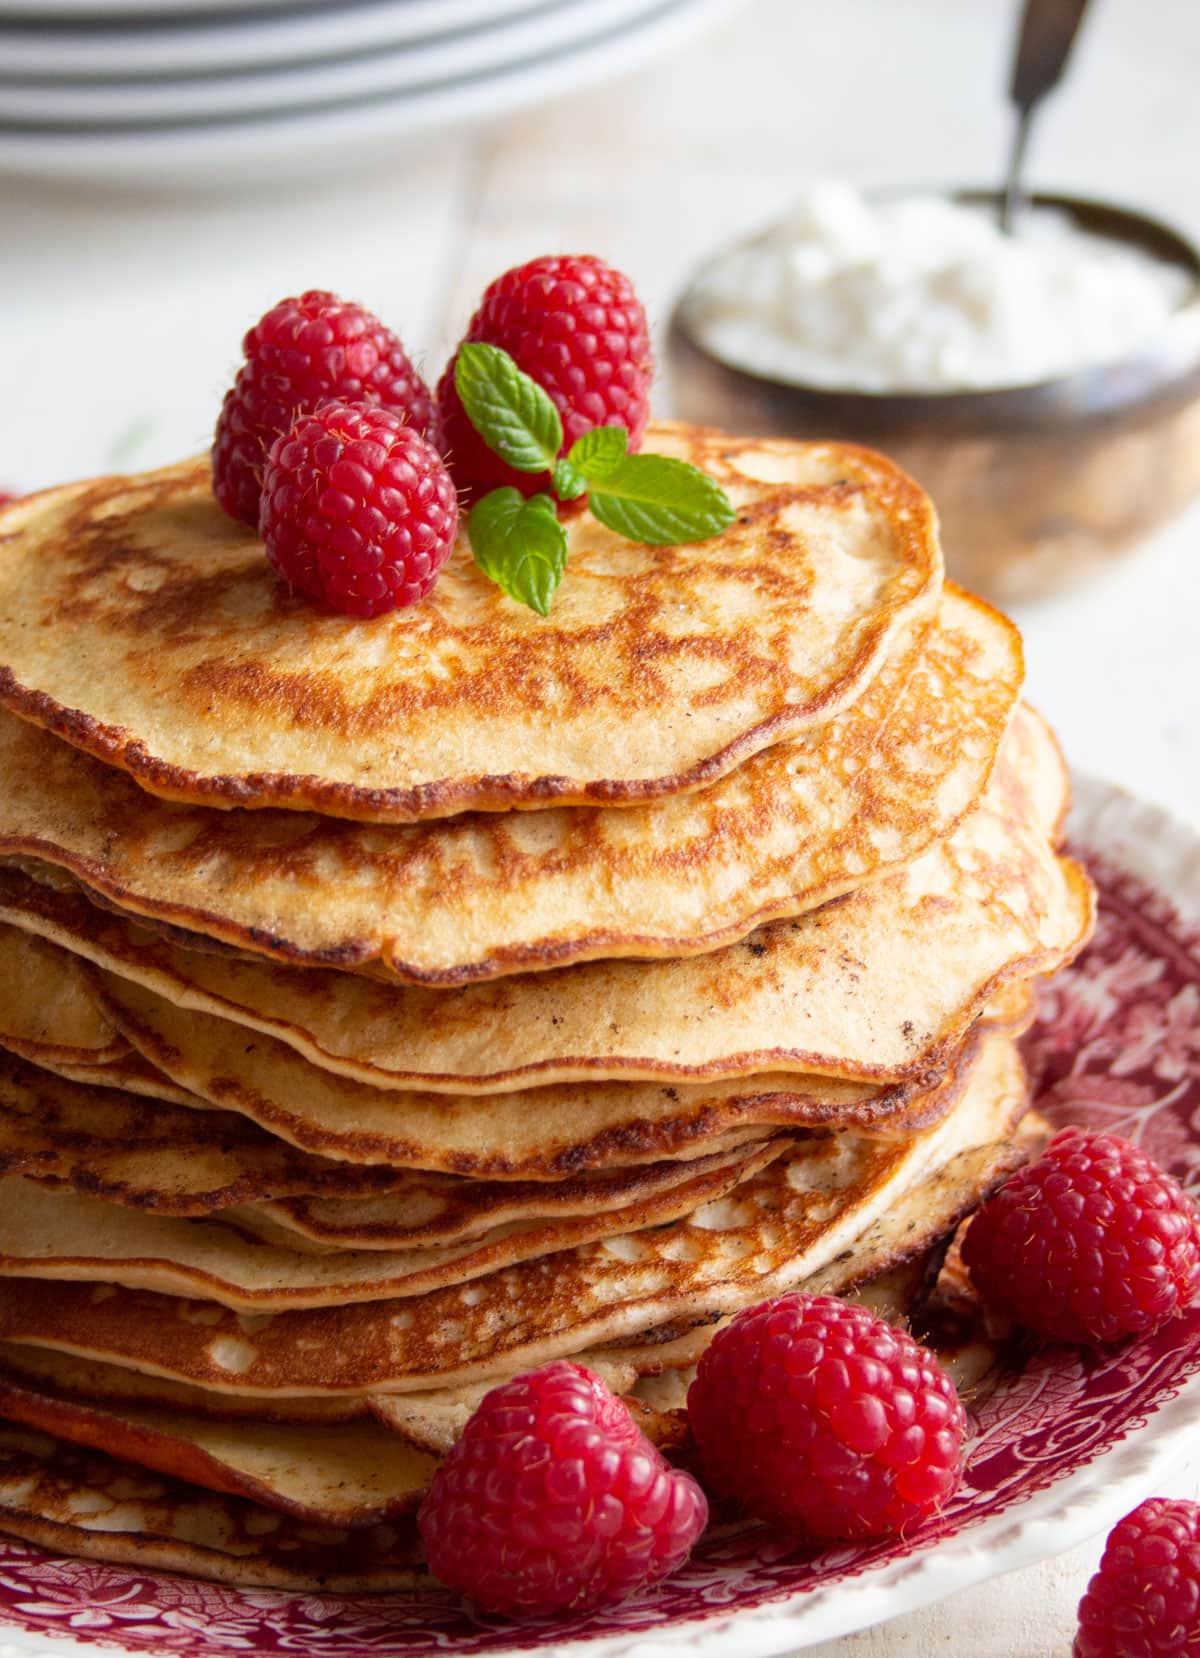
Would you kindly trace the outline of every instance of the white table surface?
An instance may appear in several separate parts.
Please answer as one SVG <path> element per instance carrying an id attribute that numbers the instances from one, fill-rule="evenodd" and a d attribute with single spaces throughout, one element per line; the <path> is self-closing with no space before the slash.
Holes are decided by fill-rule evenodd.
<path id="1" fill-rule="evenodd" d="M 125 194 L 0 179 L 0 486 L 30 488 L 102 470 L 155 464 L 204 448 L 245 327 L 282 294 L 324 285 L 365 300 L 395 326 L 434 378 L 485 281 L 517 260 L 553 250 L 597 251 L 633 274 L 659 327 L 692 263 L 725 238 L 772 217 L 804 179 L 836 175 L 869 184 L 985 182 L 996 175 L 1009 124 L 1000 94 L 1015 4 L 989 0 L 750 0 L 741 15 L 664 64 L 496 125 L 405 141 L 335 179 L 280 187 Z M 1090 589 L 1019 611 L 1027 642 L 1030 693 L 1058 728 L 1071 759 L 1200 823 L 1200 513 L 1193 510 Z M 1103 0 L 1082 39 L 1072 80 L 1047 107 L 1032 156 L 1036 184 L 1137 202 L 1200 235 L 1200 10 L 1189 0 Z M 1062 1559 L 820 1651 L 821 1658 L 904 1658 L 970 1649 L 973 1658 L 1048 1658 L 1069 1652 L 1075 1605 L 1099 1552 L 1099 1541 Z M 1181 1475 L 1177 1494 L 1200 1495 L 1198 1481 Z"/>

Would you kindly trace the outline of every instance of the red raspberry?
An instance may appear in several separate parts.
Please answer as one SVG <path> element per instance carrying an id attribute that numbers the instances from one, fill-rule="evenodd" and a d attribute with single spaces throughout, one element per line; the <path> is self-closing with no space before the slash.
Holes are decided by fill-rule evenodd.
<path id="1" fill-rule="evenodd" d="M 623 424 L 628 430 L 630 451 L 639 447 L 648 417 L 653 361 L 645 312 L 628 277 L 592 256 L 545 256 L 504 273 L 487 288 L 463 338 L 503 348 L 549 395 L 561 414 L 564 431 L 563 454 L 587 429 L 606 424 Z M 548 487 L 548 474 L 521 473 L 509 467 L 486 445 L 467 417 L 453 383 L 457 352 L 444 372 L 437 391 L 440 441 L 462 492 L 481 494 L 501 485 L 513 485 L 528 495 Z"/>
<path id="2" fill-rule="evenodd" d="M 453 482 L 435 448 L 395 413 L 375 407 L 336 402 L 302 417 L 271 446 L 263 484 L 260 530 L 270 562 L 279 576 L 307 595 L 345 614 L 370 617 L 416 602 L 430 591 L 455 542 L 458 514 Z"/>
<path id="3" fill-rule="evenodd" d="M 224 511 L 254 527 L 258 524 L 263 469 L 270 445 L 300 416 L 333 399 L 378 405 L 402 415 L 423 435 L 430 433 L 435 419 L 431 395 L 396 335 L 369 311 L 328 292 L 313 290 L 275 305 L 246 335 L 242 344 L 246 362 L 224 399 L 212 452 L 215 496 Z"/>
<path id="4" fill-rule="evenodd" d="M 749 1308 L 718 1333 L 703 1356 L 688 1396 L 689 1421 L 711 1485 L 738 1499 L 754 1516 L 815 1538 L 858 1538 L 899 1531 L 943 1504 L 959 1483 L 966 1417 L 953 1385 L 930 1352 L 862 1307 L 830 1298 L 790 1293 Z"/>
<path id="5" fill-rule="evenodd" d="M 1119 1522 L 1109 1536 L 1099 1569 L 1091 1581 L 1079 1607 L 1079 1628 L 1073 1647 L 1073 1658 L 1195 1658 L 1200 1654 L 1200 1505 L 1188 1501 L 1148 1500 Z"/>
<path id="6" fill-rule="evenodd" d="M 974 1284 L 989 1306 L 1050 1340 L 1083 1343 L 1108 1342 L 1153 1330 L 1186 1307 L 1195 1294 L 1200 1273 L 1200 1219 L 1182 1189 L 1140 1149 L 1117 1137 L 1069 1127 L 1055 1136 L 1039 1161 L 1018 1171 L 976 1215 L 963 1238 L 962 1255 Z"/>
<path id="7" fill-rule="evenodd" d="M 432 1573 L 487 1611 L 509 1615 L 587 1609 L 620 1599 L 666 1575 L 682 1562 L 707 1523 L 707 1503 L 697 1483 L 687 1474 L 673 1469 L 635 1426 L 627 1409 L 598 1378 L 574 1363 L 559 1361 L 493 1389 L 481 1402 L 462 1436 L 435 1473 L 417 1519 Z"/>

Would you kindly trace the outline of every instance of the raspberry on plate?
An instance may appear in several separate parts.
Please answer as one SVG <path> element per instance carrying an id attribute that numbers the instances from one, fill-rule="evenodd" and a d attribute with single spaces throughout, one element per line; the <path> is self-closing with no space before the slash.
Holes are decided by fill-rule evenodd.
<path id="1" fill-rule="evenodd" d="M 758 1517 L 814 1538 L 859 1538 L 897 1532 L 944 1504 L 959 1484 L 966 1418 L 952 1382 L 928 1350 L 863 1307 L 830 1298 L 789 1293 L 747 1310 L 718 1332 L 703 1357 L 688 1396 L 689 1419 L 709 1482 Z"/>
<path id="2" fill-rule="evenodd" d="M 1200 1216 L 1180 1187 L 1146 1153 L 1124 1139 L 1071 1127 L 1055 1135 L 1040 1160 L 1019 1170 L 975 1216 L 963 1237 L 962 1254 L 974 1285 L 989 1306 L 1050 1340 L 1083 1343 L 1108 1342 L 1154 1330 L 1189 1304 L 1200 1285 Z"/>
<path id="3" fill-rule="evenodd" d="M 260 528 L 269 560 L 279 576 L 306 595 L 344 614 L 371 617 L 416 602 L 430 591 L 456 540 L 458 509 L 454 486 L 437 450 L 398 415 L 377 407 L 334 402 L 298 419 L 271 447 L 263 483 Z"/>
<path id="4" fill-rule="evenodd" d="M 1145 1502 L 1117 1524 L 1110 1534 L 1097 1573 L 1092 1577 L 1079 1608 L 1079 1626 L 1073 1647 L 1073 1658 L 1196 1658 L 1200 1653 L 1200 1504 L 1154 1499 Z"/>
<path id="5" fill-rule="evenodd" d="M 705 1527 L 708 1504 L 692 1476 L 674 1469 L 644 1437 L 625 1408 L 600 1379 L 575 1363 L 557 1361 L 488 1392 L 436 1473 L 417 1518 L 430 1569 L 438 1579 L 490 1613 L 514 1615 L 586 1610 L 620 1599 L 662 1578 L 682 1562 Z"/>
<path id="6" fill-rule="evenodd" d="M 608 424 L 621 424 L 629 431 L 628 451 L 639 448 L 648 417 L 653 364 L 646 313 L 628 278 L 593 256 L 544 256 L 510 270 L 489 284 L 463 338 L 500 347 L 546 391 L 560 412 L 564 432 L 563 455 L 586 430 Z M 508 484 L 529 495 L 547 488 L 548 474 L 518 472 L 492 451 L 471 424 L 454 386 L 456 352 L 438 384 L 439 439 L 461 492 L 475 496 Z"/>
<path id="7" fill-rule="evenodd" d="M 415 430 L 426 436 L 434 424 L 433 398 L 396 335 L 368 310 L 326 291 L 312 290 L 277 303 L 243 338 L 245 363 L 224 399 L 212 452 L 215 495 L 224 512 L 252 526 L 258 525 L 263 469 L 271 444 L 301 415 L 333 400 L 374 404 L 402 415 Z"/>

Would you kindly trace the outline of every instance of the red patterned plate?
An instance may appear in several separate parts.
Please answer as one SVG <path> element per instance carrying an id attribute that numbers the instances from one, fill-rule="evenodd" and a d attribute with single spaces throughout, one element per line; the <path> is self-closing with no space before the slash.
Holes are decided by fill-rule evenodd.
<path id="1" fill-rule="evenodd" d="M 0 1543 L 0 1645 L 5 1653 L 78 1658 L 85 1646 L 203 1658 L 287 1652 L 294 1658 L 426 1658 L 436 1652 L 483 1654 L 545 1647 L 587 1658 L 651 1657 L 670 1648 L 760 1658 L 825 1641 L 929 1603 L 973 1583 L 1065 1550 L 1107 1526 L 1154 1488 L 1166 1469 L 1178 1470 L 1200 1401 L 1200 1306 L 1152 1339 L 1096 1355 L 1063 1350 L 1044 1353 L 989 1398 L 977 1412 L 964 1485 L 945 1513 L 904 1538 L 813 1553 L 755 1527 L 710 1535 L 687 1568 L 650 1595 L 584 1622 L 513 1626 L 466 1616 L 447 1596 L 326 1599 L 232 1590 L 175 1577 L 68 1561 L 13 1542 Z M 1071 824 L 1073 847 L 1087 859 L 1102 894 L 1098 935 L 1079 962 L 1047 989 L 1027 1048 L 1040 1106 L 1055 1122 L 1079 1121 L 1125 1133 L 1143 1144 L 1194 1192 L 1200 1192 L 1200 839 L 1164 814 L 1105 785 L 1084 783 Z"/>

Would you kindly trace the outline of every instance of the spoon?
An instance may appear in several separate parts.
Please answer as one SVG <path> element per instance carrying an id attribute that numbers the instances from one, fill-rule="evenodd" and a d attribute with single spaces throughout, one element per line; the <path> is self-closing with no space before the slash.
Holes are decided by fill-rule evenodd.
<path id="1" fill-rule="evenodd" d="M 1061 78 L 1089 0 L 1026 0 L 1008 94 L 1019 115 L 1010 150 L 1001 206 L 1000 227 L 1010 235 L 1021 191 L 1021 177 L 1036 109 L 1043 97 Z"/>

